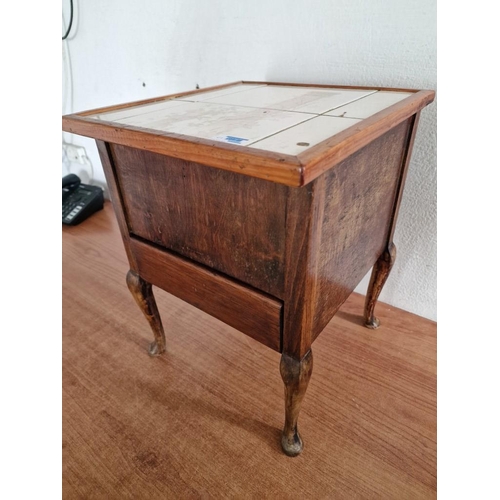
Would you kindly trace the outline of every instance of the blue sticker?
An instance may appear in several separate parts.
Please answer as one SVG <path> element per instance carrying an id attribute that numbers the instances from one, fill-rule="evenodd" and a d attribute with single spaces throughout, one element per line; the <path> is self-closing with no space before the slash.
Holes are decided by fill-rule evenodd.
<path id="1" fill-rule="evenodd" d="M 219 141 L 220 141 L 232 144 L 243 145 L 250 141 L 249 140 L 244 138 L 227 135 L 223 136 L 218 136 L 213 139 Z"/>

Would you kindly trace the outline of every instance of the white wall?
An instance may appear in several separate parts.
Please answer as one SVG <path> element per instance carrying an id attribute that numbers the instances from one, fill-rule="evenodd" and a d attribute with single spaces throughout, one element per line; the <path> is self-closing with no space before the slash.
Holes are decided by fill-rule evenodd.
<path id="1" fill-rule="evenodd" d="M 72 71 L 64 64 L 64 73 L 67 77 L 64 112 L 77 111 L 150 97 L 238 80 L 261 80 L 383 86 L 436 89 L 436 1 L 431 0 L 255 0 L 248 2 L 229 0 L 196 1 L 192 0 L 150 0 L 141 2 L 129 0 L 79 0 L 76 4 L 76 26 L 68 45 Z M 432 319 L 436 319 L 436 106 L 434 102 L 422 114 L 395 237 L 398 253 L 397 261 L 380 300 Z M 105 181 L 94 143 L 89 139 L 66 135 L 66 140 L 85 146 L 94 166 L 96 181 Z M 364 294 L 368 280 L 367 276 L 356 290 Z"/>

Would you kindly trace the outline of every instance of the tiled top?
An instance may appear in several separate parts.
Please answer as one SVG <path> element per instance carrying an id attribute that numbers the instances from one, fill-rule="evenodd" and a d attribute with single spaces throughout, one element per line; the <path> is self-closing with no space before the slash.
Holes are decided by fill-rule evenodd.
<path id="1" fill-rule="evenodd" d="M 254 84 L 236 84 L 217 90 L 197 93 L 89 116 L 96 119 L 143 128 L 234 144 L 285 154 L 296 155 L 384 109 L 412 95 L 411 93 L 386 91 Z"/>

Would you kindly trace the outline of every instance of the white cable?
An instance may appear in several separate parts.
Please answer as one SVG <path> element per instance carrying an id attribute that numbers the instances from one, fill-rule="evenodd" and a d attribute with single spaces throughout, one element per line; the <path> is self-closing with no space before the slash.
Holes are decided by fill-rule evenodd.
<path id="1" fill-rule="evenodd" d="M 71 57 L 68 39 L 63 40 L 63 50 L 62 54 L 63 62 L 63 74 L 64 78 L 63 85 L 63 96 L 62 111 L 63 115 L 73 113 L 74 90 Z M 94 172 L 93 165 L 89 157 L 85 154 L 84 163 L 88 168 L 89 179 L 88 184 L 93 184 L 94 178 Z M 63 162 L 68 173 L 71 173 L 71 164 L 73 163 L 68 157 L 63 146 Z M 62 131 L 62 144 L 73 144 L 73 135 Z M 74 12 L 76 20 L 74 32 L 77 30 L 79 18 L 76 7 Z M 62 17 L 63 30 L 66 32 L 66 23 L 63 14 Z M 78 2 L 74 2 L 75 8 Z"/>
<path id="2" fill-rule="evenodd" d="M 62 111 L 63 115 L 68 114 L 73 112 L 73 100 L 74 96 L 73 87 L 73 81 L 71 57 L 68 40 L 67 39 L 63 41 L 63 73 L 64 77 L 63 90 L 63 96 Z M 73 139 L 71 133 L 69 136 L 69 140 L 66 140 L 63 131 L 63 141 L 71 144 Z M 63 29 L 66 30 L 66 23 L 63 14 L 62 17 Z"/>
<path id="3" fill-rule="evenodd" d="M 89 169 L 90 169 L 89 180 L 89 184 L 91 185 L 93 184 L 94 176 L 94 172 L 93 165 L 90 159 L 86 154 L 85 159 L 85 164 L 88 165 Z"/>

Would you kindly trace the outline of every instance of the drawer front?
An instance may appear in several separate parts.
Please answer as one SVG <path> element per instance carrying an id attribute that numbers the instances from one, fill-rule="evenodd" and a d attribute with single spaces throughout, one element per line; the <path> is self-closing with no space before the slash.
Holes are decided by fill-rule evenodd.
<path id="1" fill-rule="evenodd" d="M 281 317 L 282 303 L 278 300 L 244 285 L 195 263 L 132 237 L 130 243 L 130 248 L 136 260 L 139 274 L 142 278 L 202 310 L 275 350 L 280 352 L 281 336 Z"/>
<path id="2" fill-rule="evenodd" d="M 117 178 L 130 231 L 136 235 L 266 292 L 276 297 L 283 298 L 284 270 L 285 219 L 287 187 L 274 183 L 138 149 L 116 145 L 111 145 Z"/>

